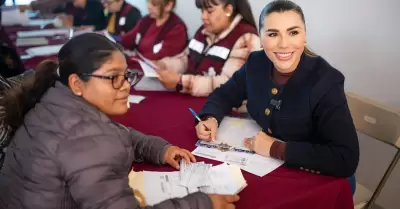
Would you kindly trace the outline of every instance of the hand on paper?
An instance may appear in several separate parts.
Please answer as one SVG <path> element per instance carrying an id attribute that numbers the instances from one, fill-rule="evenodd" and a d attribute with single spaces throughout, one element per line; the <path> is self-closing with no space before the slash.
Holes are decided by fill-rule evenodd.
<path id="1" fill-rule="evenodd" d="M 245 146 L 249 149 L 254 151 L 258 154 L 269 157 L 270 155 L 270 149 L 272 145 L 272 144 L 275 140 L 275 139 L 261 131 L 259 132 L 258 132 L 256 136 L 252 138 L 245 139 Z"/>
<path id="2" fill-rule="evenodd" d="M 167 70 L 163 69 L 161 69 L 157 71 L 157 72 L 159 76 L 158 78 L 165 88 L 170 89 L 175 89 L 180 80 L 180 77 L 181 75 L 174 71 Z"/>
<path id="3" fill-rule="evenodd" d="M 170 146 L 167 150 L 164 156 L 164 162 L 175 168 L 179 170 L 180 166 L 179 165 L 180 160 L 183 159 L 185 160 L 188 165 L 191 162 L 196 162 L 196 160 L 192 153 L 185 149 L 182 149 L 178 147 L 174 146 Z"/>
<path id="4" fill-rule="evenodd" d="M 218 127 L 218 123 L 216 119 L 212 117 L 204 121 L 199 122 L 196 126 L 196 132 L 199 139 L 206 141 L 212 141 L 216 140 L 216 135 Z"/>
<path id="5" fill-rule="evenodd" d="M 211 200 L 213 204 L 213 209 L 235 209 L 235 205 L 233 203 L 238 201 L 240 199 L 238 195 L 220 195 L 210 194 L 208 195 Z"/>

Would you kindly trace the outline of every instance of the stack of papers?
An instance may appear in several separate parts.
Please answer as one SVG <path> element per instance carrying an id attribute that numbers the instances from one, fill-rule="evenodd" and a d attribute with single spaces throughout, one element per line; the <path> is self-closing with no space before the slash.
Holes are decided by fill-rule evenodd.
<path id="1" fill-rule="evenodd" d="M 18 38 L 16 41 L 16 46 L 18 47 L 29 46 L 33 46 L 48 45 L 48 41 L 47 39 L 43 37 L 38 37 L 40 38 Z"/>
<path id="2" fill-rule="evenodd" d="M 197 163 L 193 166 L 189 165 L 185 168 L 184 175 L 181 171 L 173 172 L 150 172 L 146 171 L 142 172 L 131 172 L 129 175 L 129 183 L 130 187 L 139 192 L 145 197 L 146 205 L 154 205 L 168 199 L 185 197 L 188 194 L 200 191 L 210 194 L 231 194 L 229 195 L 237 194 L 245 188 L 247 184 L 241 172 L 240 168 L 234 165 L 223 164 L 212 167 L 209 165 L 202 163 Z M 188 184 L 190 188 L 181 185 L 185 180 L 187 178 L 190 179 Z M 202 170 L 200 175 L 195 173 L 198 170 Z M 189 176 L 182 180 L 181 175 L 185 176 Z M 197 187 L 193 187 L 196 185 L 201 185 Z M 203 171 L 208 169 L 208 172 Z"/>
<path id="3" fill-rule="evenodd" d="M 4 7 L 0 8 L 2 10 L 1 14 L 2 16 L 1 20 L 1 24 L 2 26 L 21 25 L 26 25 L 29 21 L 29 20 L 28 16 L 23 13 L 21 13 L 18 7 Z"/>
<path id="4" fill-rule="evenodd" d="M 32 37 L 48 37 L 58 35 L 63 35 L 68 36 L 70 33 L 70 29 L 66 28 L 61 28 L 63 29 L 47 29 L 41 30 L 25 31 L 21 31 L 17 32 L 17 37 L 21 38 Z"/>
<path id="5" fill-rule="evenodd" d="M 61 49 L 63 45 L 61 44 L 62 45 L 57 45 L 45 46 L 30 48 L 26 50 L 26 53 L 30 56 L 32 57 L 37 56 L 48 56 L 56 54 L 58 54 L 59 50 Z"/>
<path id="6" fill-rule="evenodd" d="M 261 177 L 265 176 L 279 167 L 283 164 L 283 161 L 269 157 L 265 157 L 257 154 L 251 154 L 231 151 L 227 152 L 223 152 L 219 150 L 211 148 L 202 147 L 197 147 L 193 152 L 192 151 L 193 155 L 222 162 L 233 164 L 239 166 L 243 170 L 258 176 Z"/>
<path id="7" fill-rule="evenodd" d="M 180 185 L 185 187 L 190 191 L 194 191 L 201 187 L 211 186 L 212 184 L 211 179 L 208 174 L 212 165 L 210 164 L 205 164 L 204 162 L 194 163 L 187 165 L 185 161 L 181 161 L 180 168 Z"/>
<path id="8" fill-rule="evenodd" d="M 23 26 L 38 26 L 42 28 L 43 28 L 47 25 L 53 24 L 55 21 L 55 19 L 31 19 L 33 20 L 28 20 L 30 21 Z"/>

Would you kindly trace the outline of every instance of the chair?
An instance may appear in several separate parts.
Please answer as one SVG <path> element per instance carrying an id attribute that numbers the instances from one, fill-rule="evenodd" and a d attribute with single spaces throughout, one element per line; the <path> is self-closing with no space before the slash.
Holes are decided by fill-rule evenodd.
<path id="1" fill-rule="evenodd" d="M 386 170 L 376 189 L 372 192 L 362 185 L 357 183 L 357 190 L 354 198 L 355 200 L 355 208 L 369 209 L 373 207 L 377 198 L 381 192 L 400 158 L 400 112 L 377 102 L 348 91 L 346 95 L 349 107 L 355 126 L 357 130 L 378 140 L 392 146 L 397 149 L 396 153 L 388 168 Z"/>

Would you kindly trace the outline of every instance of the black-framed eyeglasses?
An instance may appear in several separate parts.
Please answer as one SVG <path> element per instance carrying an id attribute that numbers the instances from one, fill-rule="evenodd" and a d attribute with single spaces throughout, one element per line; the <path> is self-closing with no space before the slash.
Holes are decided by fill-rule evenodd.
<path id="1" fill-rule="evenodd" d="M 115 89 L 119 89 L 123 86 L 125 81 L 126 81 L 132 86 L 134 86 L 140 79 L 140 77 L 143 73 L 141 71 L 135 70 L 128 70 L 126 73 L 121 75 L 107 76 L 92 74 L 82 74 L 82 76 L 89 77 L 93 77 L 103 79 L 111 80 L 113 88 Z"/>

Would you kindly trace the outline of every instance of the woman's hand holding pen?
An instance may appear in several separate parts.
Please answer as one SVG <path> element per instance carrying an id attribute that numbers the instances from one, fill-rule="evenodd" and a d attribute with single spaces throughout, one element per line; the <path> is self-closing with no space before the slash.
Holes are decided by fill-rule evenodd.
<path id="1" fill-rule="evenodd" d="M 216 140 L 216 135 L 218 127 L 218 123 L 216 119 L 213 117 L 211 117 L 204 121 L 200 121 L 196 126 L 196 132 L 199 139 L 206 141 L 212 141 Z"/>

